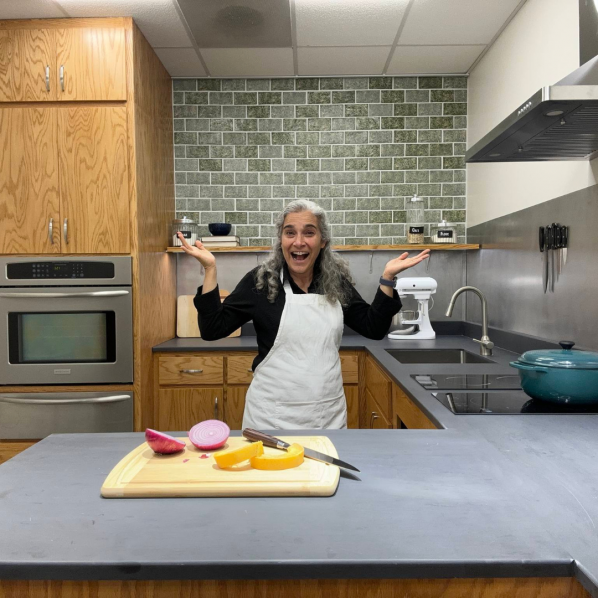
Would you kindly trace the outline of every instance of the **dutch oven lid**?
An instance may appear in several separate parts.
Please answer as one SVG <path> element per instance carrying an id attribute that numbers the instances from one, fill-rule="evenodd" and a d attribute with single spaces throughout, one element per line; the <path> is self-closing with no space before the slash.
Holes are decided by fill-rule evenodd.
<path id="1" fill-rule="evenodd" d="M 519 358 L 519 362 L 527 364 L 546 367 L 572 369 L 598 369 L 598 353 L 587 351 L 571 350 L 575 343 L 568 341 L 560 341 L 560 345 L 563 349 L 539 350 L 527 351 Z"/>

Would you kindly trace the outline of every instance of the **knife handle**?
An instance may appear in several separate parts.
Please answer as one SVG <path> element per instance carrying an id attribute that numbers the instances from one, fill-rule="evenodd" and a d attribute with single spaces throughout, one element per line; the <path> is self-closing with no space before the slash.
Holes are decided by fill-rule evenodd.
<path id="1" fill-rule="evenodd" d="M 539 226 L 539 246 L 540 252 L 544 252 L 545 244 L 545 229 L 543 226 Z"/>
<path id="2" fill-rule="evenodd" d="M 291 445 L 277 438 L 256 430 L 247 428 L 242 431 L 242 435 L 247 439 L 253 441 L 262 441 L 264 445 L 274 448 L 287 449 Z"/>

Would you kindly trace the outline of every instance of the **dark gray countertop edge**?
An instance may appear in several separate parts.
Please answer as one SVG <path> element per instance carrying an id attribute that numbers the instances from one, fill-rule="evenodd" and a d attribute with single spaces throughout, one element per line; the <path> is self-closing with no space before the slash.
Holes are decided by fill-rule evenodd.
<path id="1" fill-rule="evenodd" d="M 276 563 L 268 562 L 212 562 L 169 564 L 159 563 L 141 565 L 133 562 L 127 564 L 87 563 L 67 564 L 60 562 L 38 564 L 0 565 L 0 579 L 9 580 L 162 580 L 233 580 L 254 579 L 273 580 L 288 579 L 420 579 L 570 577 L 576 576 L 576 563 L 571 560 L 519 561 L 427 561 L 348 561 L 302 562 L 281 560 Z"/>

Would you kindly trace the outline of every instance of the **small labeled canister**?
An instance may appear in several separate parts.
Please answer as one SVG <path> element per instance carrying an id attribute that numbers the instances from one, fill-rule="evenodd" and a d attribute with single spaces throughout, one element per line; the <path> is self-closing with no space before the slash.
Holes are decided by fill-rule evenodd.
<path id="1" fill-rule="evenodd" d="M 177 234 L 179 231 L 190 245 L 194 245 L 198 237 L 199 228 L 198 224 L 189 218 L 184 217 L 182 218 L 173 220 L 171 225 L 172 245 L 174 247 L 179 247 L 183 245 Z"/>
<path id="2" fill-rule="evenodd" d="M 455 225 L 448 223 L 444 220 L 439 223 L 432 224 L 430 228 L 430 234 L 432 243 L 457 243 L 457 233 Z"/>

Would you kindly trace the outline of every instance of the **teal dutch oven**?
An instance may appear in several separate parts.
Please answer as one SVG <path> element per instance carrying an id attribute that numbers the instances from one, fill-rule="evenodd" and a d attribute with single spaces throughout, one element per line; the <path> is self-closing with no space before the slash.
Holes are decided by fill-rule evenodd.
<path id="1" fill-rule="evenodd" d="M 567 404 L 579 404 L 598 403 L 598 353 L 586 351 L 572 350 L 574 343 L 569 341 L 563 341 L 559 343 L 562 349 L 527 351 L 517 360 L 509 364 L 520 371 L 521 385 L 525 393 L 535 399 Z"/>

